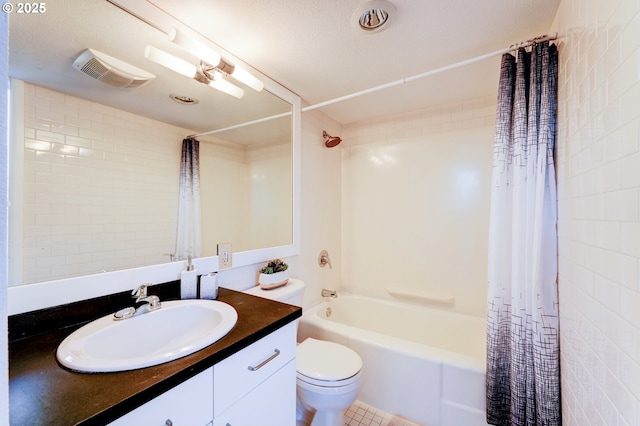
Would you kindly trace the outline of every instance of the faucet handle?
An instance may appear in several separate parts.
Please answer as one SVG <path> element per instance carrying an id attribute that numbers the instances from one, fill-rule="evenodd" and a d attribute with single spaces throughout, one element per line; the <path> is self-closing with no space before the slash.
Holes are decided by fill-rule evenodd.
<path id="1" fill-rule="evenodd" d="M 147 289 L 149 285 L 148 283 L 145 283 L 132 291 L 131 296 L 132 294 L 132 297 L 136 298 L 136 302 L 140 301 L 143 298 L 147 297 Z"/>
<path id="2" fill-rule="evenodd" d="M 152 295 L 147 298 L 147 301 L 149 305 L 148 307 L 149 311 L 152 311 L 160 308 L 162 305 L 158 296 Z"/>
<path id="3" fill-rule="evenodd" d="M 330 259 L 327 250 L 322 250 L 319 255 L 318 259 L 318 263 L 321 267 L 325 267 L 327 264 L 331 270 L 333 268 L 332 267 Z"/>

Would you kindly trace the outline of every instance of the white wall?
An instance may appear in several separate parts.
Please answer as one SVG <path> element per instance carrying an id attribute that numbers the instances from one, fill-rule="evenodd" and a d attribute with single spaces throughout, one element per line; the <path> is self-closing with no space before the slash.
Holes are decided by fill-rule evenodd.
<path id="1" fill-rule="evenodd" d="M 205 138 L 200 138 L 200 182 L 214 182 L 214 185 L 201 184 L 202 238 L 202 256 L 216 256 L 218 243 L 232 242 L 233 252 L 253 250 L 259 247 L 268 247 L 292 244 L 292 177 L 291 171 L 292 157 L 290 140 L 268 144 L 258 144 L 251 147 L 222 141 L 210 137 L 209 141 Z M 269 223 L 270 227 L 265 227 L 264 223 Z"/>
<path id="2" fill-rule="evenodd" d="M 308 307 L 321 302 L 321 288 L 339 289 L 342 264 L 340 202 L 341 204 L 341 155 L 340 146 L 329 149 L 325 147 L 321 132 L 325 130 L 331 134 L 340 135 L 341 126 L 320 112 L 313 111 L 302 114 L 301 173 L 301 243 L 297 277 L 305 281 L 306 287 L 303 306 Z M 323 248 L 329 252 L 332 268 L 327 267 L 321 268 L 318 264 L 318 255 Z"/>
<path id="3" fill-rule="evenodd" d="M 467 101 L 345 126 L 343 157 L 343 286 L 351 292 L 390 299 L 389 288 L 426 297 L 455 298 L 453 305 L 405 299 L 410 302 L 425 303 L 468 314 L 484 316 L 486 311 L 487 249 L 489 207 L 496 97 L 492 95 Z"/>
<path id="4" fill-rule="evenodd" d="M 248 172 L 249 166 L 246 159 L 246 152 L 238 146 L 227 144 L 212 143 L 201 141 L 200 146 L 200 182 L 229 182 L 223 185 L 218 185 L 214 188 L 206 188 L 201 184 L 202 249 L 202 256 L 217 256 L 217 243 L 232 242 L 232 251 L 246 250 L 248 243 L 244 224 L 249 223 L 248 210 L 249 191 Z M 226 200 L 222 204 L 219 200 Z"/>
<path id="5" fill-rule="evenodd" d="M 0 340 L 0 425 L 9 424 L 8 383 L 8 345 L 7 338 L 8 334 L 7 313 L 7 280 L 8 276 L 7 269 L 7 233 L 8 221 L 7 200 L 8 194 L 7 179 L 1 179 L 0 184 L 0 229 L 3 229 L 0 233 L 0 329 L 2 333 Z M 0 60 L 0 136 L 0 140 L 5 140 L 0 145 L 0 172 L 3 176 L 7 176 L 8 160 L 7 126 L 8 112 L 7 108 L 8 102 L 7 92 L 8 88 L 8 43 L 8 14 L 1 14 L 0 19 L 0 56 L 3 60 Z"/>
<path id="6" fill-rule="evenodd" d="M 267 247 L 291 244 L 293 238 L 291 224 L 293 220 L 292 192 L 293 186 L 291 170 L 292 158 L 291 144 L 289 140 L 279 144 L 258 145 L 249 150 L 249 179 L 250 201 L 247 209 L 250 213 L 250 219 L 247 223 L 250 235 L 248 250 L 257 247 Z"/>
<path id="7" fill-rule="evenodd" d="M 554 26 L 560 36 L 558 139 L 557 156 L 559 211 L 559 272 L 563 425 L 570 426 L 613 425 L 632 426 L 640 424 L 640 141 L 640 2 L 636 0 L 562 0 Z"/>

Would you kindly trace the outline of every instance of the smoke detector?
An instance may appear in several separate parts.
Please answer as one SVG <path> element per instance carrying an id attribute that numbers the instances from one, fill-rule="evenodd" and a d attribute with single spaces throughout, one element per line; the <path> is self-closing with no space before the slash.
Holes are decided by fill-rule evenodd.
<path id="1" fill-rule="evenodd" d="M 87 49 L 79 55 L 73 63 L 74 68 L 97 80 L 109 85 L 121 88 L 133 88 L 142 86 L 155 78 L 155 75 L 149 73 L 125 62 L 93 49 Z"/>

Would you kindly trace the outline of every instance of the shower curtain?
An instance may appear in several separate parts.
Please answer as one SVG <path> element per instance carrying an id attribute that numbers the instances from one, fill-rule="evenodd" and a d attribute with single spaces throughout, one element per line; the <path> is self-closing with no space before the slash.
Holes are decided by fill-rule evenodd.
<path id="1" fill-rule="evenodd" d="M 187 259 L 189 255 L 195 258 L 200 256 L 201 246 L 201 224 L 200 201 L 199 155 L 199 141 L 193 138 L 183 139 L 181 161 L 177 235 L 175 255 L 176 260 L 182 260 Z"/>
<path id="2" fill-rule="evenodd" d="M 493 166 L 489 241 L 486 396 L 488 424 L 502 426 L 552 426 L 561 424 L 557 272 L 556 190 L 553 153 L 555 141 L 557 98 L 557 47 L 546 42 L 533 45 L 531 53 L 519 48 L 517 61 L 511 54 L 503 54 L 499 87 Z"/>

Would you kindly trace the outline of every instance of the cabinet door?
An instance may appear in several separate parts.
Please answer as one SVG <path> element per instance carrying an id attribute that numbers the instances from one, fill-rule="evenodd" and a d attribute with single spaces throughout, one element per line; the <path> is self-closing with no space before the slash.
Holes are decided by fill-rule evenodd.
<path id="1" fill-rule="evenodd" d="M 165 426 L 169 425 L 176 426 L 202 426 L 209 425 L 213 417 L 213 367 L 203 372 L 175 387 L 113 422 L 108 426 Z"/>
<path id="2" fill-rule="evenodd" d="M 250 392 L 286 364 L 295 358 L 296 346 L 296 323 L 290 323 L 268 335 L 219 363 L 214 366 L 214 419 Z M 295 387 L 295 374 L 291 383 Z M 249 426 L 262 425 L 259 423 Z"/>
<path id="3" fill-rule="evenodd" d="M 214 426 L 296 426 L 296 367 L 295 359 L 289 362 L 266 380 L 214 419 Z"/>

